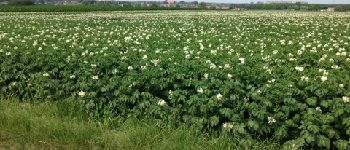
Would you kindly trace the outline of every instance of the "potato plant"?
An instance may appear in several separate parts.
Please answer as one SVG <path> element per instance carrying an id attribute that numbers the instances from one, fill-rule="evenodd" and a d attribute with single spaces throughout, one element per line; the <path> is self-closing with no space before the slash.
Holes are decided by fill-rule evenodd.
<path id="1" fill-rule="evenodd" d="M 37 101 L 72 99 L 81 102 L 81 106 L 94 117 L 102 119 L 135 117 L 159 119 L 161 123 L 177 125 L 194 125 L 205 131 L 214 132 L 228 132 L 232 134 L 254 138 L 273 138 L 281 142 L 288 149 L 311 148 L 336 149 L 350 149 L 350 44 L 350 13 L 327 13 L 267 11 L 246 12 L 184 11 L 156 11 L 132 12 L 52 13 L 0 13 L 0 97 L 16 96 L 22 99 L 30 99 Z"/>

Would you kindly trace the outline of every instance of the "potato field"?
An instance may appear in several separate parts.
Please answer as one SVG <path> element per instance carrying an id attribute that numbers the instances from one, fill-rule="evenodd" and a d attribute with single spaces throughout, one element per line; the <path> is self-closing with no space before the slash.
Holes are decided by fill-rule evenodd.
<path id="1" fill-rule="evenodd" d="M 121 120 L 131 117 L 143 119 L 152 118 L 163 124 L 195 126 L 204 132 L 215 133 L 227 132 L 236 136 L 266 139 L 276 139 L 287 149 L 313 148 L 320 149 L 350 149 L 350 13 L 327 13 L 280 11 L 132 11 L 128 12 L 46 13 L 0 13 L 0 98 L 13 97 L 36 102 L 55 101 L 70 99 L 77 100 L 91 117 L 105 121 L 117 118 Z"/>

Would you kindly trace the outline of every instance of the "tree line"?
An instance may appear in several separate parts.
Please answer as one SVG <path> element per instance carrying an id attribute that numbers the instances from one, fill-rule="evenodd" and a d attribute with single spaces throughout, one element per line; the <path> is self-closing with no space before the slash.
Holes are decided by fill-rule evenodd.
<path id="1" fill-rule="evenodd" d="M 262 4 L 231 4 L 231 8 L 238 8 L 250 10 L 291 10 L 310 11 L 320 11 L 326 9 L 330 7 L 334 7 L 336 11 L 344 12 L 346 11 L 350 11 L 350 4 L 305 4 L 298 2 L 296 3 L 291 4 L 289 3 L 282 3 Z"/>
<path id="2" fill-rule="evenodd" d="M 330 7 L 334 7 L 336 11 L 344 12 L 346 11 L 350 11 L 350 4 L 306 4 L 298 2 L 296 3 L 274 3 L 266 4 L 262 3 L 254 4 L 231 4 L 229 5 L 231 9 L 235 9 L 240 8 L 238 9 L 253 10 L 287 10 L 306 11 L 320 11 L 326 9 Z M 45 0 L 0 0 L 0 2 L 7 2 L 8 5 L 27 5 L 44 4 Z M 209 4 L 207 3 L 197 3 L 198 7 L 198 9 L 206 9 Z M 89 5 L 93 3 L 87 3 L 91 1 L 92 0 L 68 0 L 83 3 L 81 4 Z M 153 6 L 152 4 L 152 9 L 161 9 L 161 7 L 158 7 L 155 3 Z M 138 7 L 146 7 L 144 6 L 135 6 Z M 113 4 L 109 4 L 107 5 L 113 6 Z M 132 7 L 136 7 L 134 6 L 129 6 Z M 60 0 L 55 0 L 58 1 Z"/>

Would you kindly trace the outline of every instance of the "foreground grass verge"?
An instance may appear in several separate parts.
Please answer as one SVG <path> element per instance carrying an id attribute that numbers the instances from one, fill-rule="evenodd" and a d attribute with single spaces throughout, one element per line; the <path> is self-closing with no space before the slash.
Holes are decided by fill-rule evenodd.
<path id="1" fill-rule="evenodd" d="M 176 128 L 155 126 L 150 121 L 139 121 L 131 119 L 115 127 L 113 127 L 90 120 L 71 104 L 62 102 L 58 103 L 32 103 L 20 102 L 12 100 L 0 101 L 0 149 L 278 149 L 278 144 L 266 141 L 261 142 L 228 136 L 223 134 L 219 136 L 210 136 L 185 127 Z"/>

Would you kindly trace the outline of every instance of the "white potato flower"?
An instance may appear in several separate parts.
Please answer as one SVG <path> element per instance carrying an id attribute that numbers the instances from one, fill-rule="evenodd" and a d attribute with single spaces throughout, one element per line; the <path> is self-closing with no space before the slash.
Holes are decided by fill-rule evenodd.
<path id="1" fill-rule="evenodd" d="M 321 107 L 316 107 L 316 109 L 315 107 L 316 111 L 322 112 L 322 111 Z"/>
<path id="2" fill-rule="evenodd" d="M 230 129 L 234 127 L 232 123 L 226 122 L 223 124 L 223 128 L 227 128 Z"/>
<path id="3" fill-rule="evenodd" d="M 169 95 L 172 95 L 174 93 L 172 92 L 174 91 L 170 90 L 168 91 Z"/>
<path id="4" fill-rule="evenodd" d="M 78 94 L 80 97 L 83 97 L 87 94 L 85 92 L 81 91 L 79 91 Z"/>
<path id="5" fill-rule="evenodd" d="M 337 65 L 332 65 L 331 68 L 335 69 L 339 69 L 340 67 Z"/>
<path id="6" fill-rule="evenodd" d="M 223 98 L 223 95 L 219 93 L 219 94 L 216 95 L 216 97 L 219 101 L 220 100 Z"/>
<path id="7" fill-rule="evenodd" d="M 245 58 L 239 58 L 240 62 L 240 64 L 244 64 L 245 62 Z"/>
<path id="8" fill-rule="evenodd" d="M 227 74 L 227 77 L 230 79 L 232 79 L 233 75 L 231 74 Z"/>
<path id="9" fill-rule="evenodd" d="M 113 69 L 112 72 L 112 74 L 114 74 L 118 73 L 118 70 L 117 69 Z"/>
<path id="10" fill-rule="evenodd" d="M 201 88 L 200 88 L 196 90 L 198 91 L 196 92 L 200 93 L 204 93 L 204 90 Z"/>
<path id="11" fill-rule="evenodd" d="M 225 69 L 229 69 L 230 67 L 230 65 L 229 64 L 225 64 L 224 67 Z"/>
<path id="12" fill-rule="evenodd" d="M 208 79 L 209 75 L 210 74 L 205 73 L 204 76 L 205 79 Z"/>
<path id="13" fill-rule="evenodd" d="M 304 71 L 304 67 L 302 67 L 296 66 L 295 69 L 296 70 L 300 72 L 303 72 Z"/>
<path id="14" fill-rule="evenodd" d="M 96 76 L 92 76 L 93 81 L 94 80 L 98 80 L 99 78 L 97 75 Z"/>
<path id="15" fill-rule="evenodd" d="M 162 99 L 158 101 L 158 105 L 161 106 L 166 106 L 167 104 L 165 100 Z"/>
<path id="16" fill-rule="evenodd" d="M 302 76 L 301 79 L 303 81 L 308 81 L 309 79 L 310 78 L 306 76 Z"/>
<path id="17" fill-rule="evenodd" d="M 48 77 L 50 75 L 48 73 L 44 73 L 43 75 L 44 77 Z"/>
<path id="18" fill-rule="evenodd" d="M 159 61 L 159 59 L 155 60 L 151 60 L 151 61 L 156 67 L 158 65 Z"/>
<path id="19" fill-rule="evenodd" d="M 77 76 L 73 75 L 72 75 L 71 74 L 70 79 L 73 79 Z"/>
<path id="20" fill-rule="evenodd" d="M 276 121 L 273 117 L 268 117 L 268 124 L 272 124 L 277 122 Z"/>
<path id="21" fill-rule="evenodd" d="M 274 50 L 273 53 L 274 55 L 278 53 L 278 50 Z"/>

